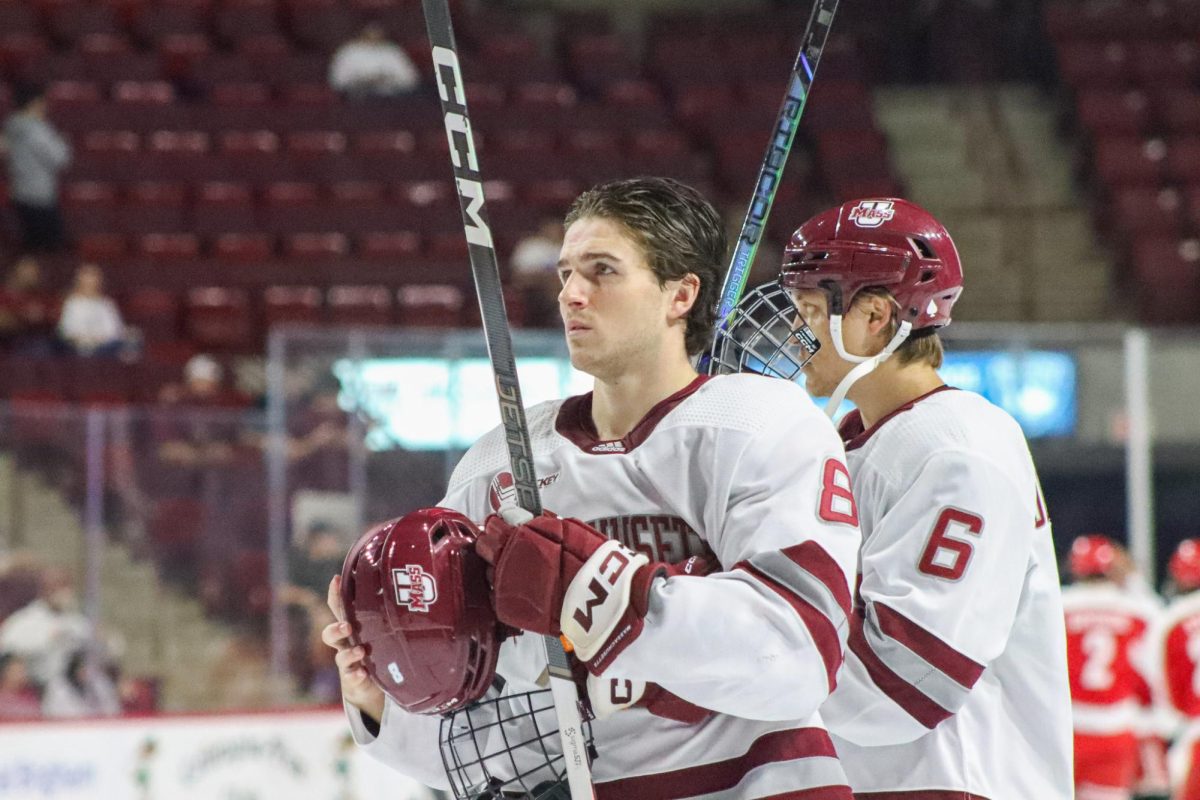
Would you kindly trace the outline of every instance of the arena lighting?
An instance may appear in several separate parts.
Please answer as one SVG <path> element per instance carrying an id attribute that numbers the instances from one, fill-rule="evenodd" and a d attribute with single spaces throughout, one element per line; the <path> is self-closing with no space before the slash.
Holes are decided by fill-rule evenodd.
<path id="1" fill-rule="evenodd" d="M 368 422 L 366 442 L 371 451 L 464 449 L 499 422 L 487 359 L 407 357 L 397 358 L 339 359 L 332 368 L 341 386 L 339 402 L 343 410 L 357 412 Z M 1013 415 L 1030 438 L 1071 436 L 1075 433 L 1077 410 L 1076 359 L 1068 352 L 1035 350 L 1018 353 L 1003 351 L 965 351 L 948 353 L 941 374 L 949 385 L 981 394 Z M 525 401 L 529 405 L 591 390 L 591 378 L 573 369 L 565 358 L 537 357 L 516 360 Z"/>

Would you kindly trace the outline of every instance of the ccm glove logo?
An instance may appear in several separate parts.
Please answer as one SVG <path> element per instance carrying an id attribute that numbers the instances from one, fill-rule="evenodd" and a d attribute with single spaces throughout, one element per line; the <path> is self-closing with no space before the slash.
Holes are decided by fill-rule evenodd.
<path id="1" fill-rule="evenodd" d="M 597 575 L 588 582 L 587 590 L 591 593 L 591 597 L 584 601 L 583 607 L 575 609 L 573 617 L 585 633 L 591 632 L 595 621 L 594 612 L 596 608 L 603 605 L 617 585 L 618 581 L 630 564 L 630 557 L 619 547 L 609 551 L 597 567 Z M 595 555 L 600 556 L 602 551 Z"/>
<path id="2" fill-rule="evenodd" d="M 618 542 L 610 540 L 597 549 L 583 565 L 566 590 L 560 621 L 562 631 L 574 646 L 577 657 L 586 662 L 591 660 L 608 641 L 629 609 L 632 581 L 637 570 L 650 563 L 648 557 L 625 548 Z"/>

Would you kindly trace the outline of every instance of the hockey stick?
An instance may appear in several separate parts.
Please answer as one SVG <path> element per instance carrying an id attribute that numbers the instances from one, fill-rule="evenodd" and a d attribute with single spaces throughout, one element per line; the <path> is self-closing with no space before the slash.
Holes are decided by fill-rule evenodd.
<path id="1" fill-rule="evenodd" d="M 752 198 L 721 290 L 717 318 L 718 325 L 723 326 L 731 313 L 740 301 L 766 225 L 813 83 L 818 65 L 840 0 L 815 0 L 790 79 L 788 90 L 776 120 L 772 136 L 760 169 Z"/>
<path id="2" fill-rule="evenodd" d="M 534 467 L 532 445 L 522 400 L 495 250 L 485 209 L 482 176 L 469 120 L 463 81 L 447 0 L 422 0 L 437 82 L 468 245 L 471 268 L 480 307 L 484 332 L 495 381 L 513 478 L 520 506 L 535 516 L 543 511 Z M 578 693 L 561 640 L 548 635 L 544 639 L 549 681 L 559 728 L 571 800 L 590 800 L 594 797 Z"/>

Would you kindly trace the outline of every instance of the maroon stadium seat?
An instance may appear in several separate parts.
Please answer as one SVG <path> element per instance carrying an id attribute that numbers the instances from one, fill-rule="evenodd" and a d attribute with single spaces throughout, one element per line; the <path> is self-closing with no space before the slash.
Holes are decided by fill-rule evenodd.
<path id="1" fill-rule="evenodd" d="M 404 260 L 416 256 L 422 249 L 421 235 L 415 231 L 389 231 L 362 234 L 358 239 L 356 249 L 358 257 L 368 260 L 388 263 L 401 264 Z"/>
<path id="2" fill-rule="evenodd" d="M 1137 242 L 1134 248 L 1132 283 L 1136 288 L 1140 302 L 1142 320 L 1159 323 L 1194 322 L 1196 305 L 1200 300 L 1200 242 L 1194 239 L 1183 240 L 1161 237 L 1151 237 Z"/>
<path id="3" fill-rule="evenodd" d="M 1125 86 L 1129 84 L 1132 73 L 1130 67 L 1130 55 L 1128 46 L 1120 41 L 1102 42 L 1073 42 L 1061 45 L 1058 49 L 1058 56 L 1060 73 L 1067 84 L 1076 88 L 1087 85 L 1100 86 Z"/>
<path id="4" fill-rule="evenodd" d="M 322 312 L 322 292 L 315 286 L 270 286 L 263 292 L 263 309 L 264 321 L 267 326 L 285 323 L 304 323 L 315 324 L 321 322 Z"/>
<path id="5" fill-rule="evenodd" d="M 463 290 L 456 285 L 433 284 L 431 285 L 411 285 L 402 287 L 397 294 L 400 324 L 413 327 L 456 327 L 460 325 L 466 301 Z"/>
<path id="6" fill-rule="evenodd" d="M 1077 94 L 1076 107 L 1079 118 L 1085 129 L 1094 135 L 1109 136 L 1117 135 L 1136 136 L 1144 134 L 1149 128 L 1151 121 L 1151 111 L 1149 99 L 1145 93 L 1139 90 L 1113 90 L 1101 88 L 1081 88 Z"/>
<path id="7" fill-rule="evenodd" d="M 351 285 L 336 285 L 329 288 L 327 295 L 328 314 L 331 323 L 346 325 L 388 325 L 393 323 L 391 293 L 386 286 L 378 285 L 355 286 Z"/>
<path id="8" fill-rule="evenodd" d="M 1097 173 L 1103 182 L 1111 186 L 1155 186 L 1161 181 L 1167 158 L 1167 148 L 1164 142 L 1156 139 L 1142 140 L 1129 137 L 1108 137 L 1096 139 L 1094 163 Z"/>
<path id="9" fill-rule="evenodd" d="M 257 229 L 256 208 L 250 186 L 244 183 L 224 182 L 207 182 L 198 187 L 192 211 L 192 225 L 195 232 L 202 235 L 226 232 L 249 232 Z"/>
<path id="10" fill-rule="evenodd" d="M 1137 78 L 1143 85 L 1157 88 L 1173 85 L 1185 86 L 1191 84 L 1200 69 L 1200 51 L 1195 42 L 1184 40 L 1173 42 L 1150 41 L 1136 43 L 1132 50 L 1131 66 Z"/>
<path id="11" fill-rule="evenodd" d="M 136 241 L 139 254 L 155 263 L 165 263 L 195 261 L 200 255 L 200 242 L 197 236 L 190 233 L 174 232 L 170 233 L 151 233 L 143 235 Z"/>
<path id="12" fill-rule="evenodd" d="M 323 233 L 296 233 L 285 238 L 283 248 L 285 257 L 293 260 L 313 262 L 326 262 L 344 257 L 349 253 L 349 241 L 345 234 L 338 232 L 325 232 Z"/>
<path id="13" fill-rule="evenodd" d="M 185 216 L 188 198 L 187 185 L 180 183 L 156 182 L 141 182 L 130 187 L 126 193 L 124 202 L 119 213 L 118 225 L 123 232 L 135 234 L 154 232 L 167 232 L 183 231 L 189 228 Z"/>
<path id="14" fill-rule="evenodd" d="M 132 290 L 125 296 L 121 305 L 123 315 L 127 322 L 140 330 L 145 341 L 173 341 L 178 337 L 180 304 L 179 298 L 174 292 L 152 287 L 140 287 Z"/>
<path id="15" fill-rule="evenodd" d="M 255 341 L 255 330 L 247 295 L 244 290 L 215 287 L 191 289 L 187 294 L 185 327 L 189 337 L 199 348 L 223 351 L 243 351 L 249 349 Z"/>
<path id="16" fill-rule="evenodd" d="M 100 5 L 85 5 L 78 2 L 56 8 L 49 14 L 48 29 L 61 46 L 73 47 L 83 35 L 99 33 L 114 35 L 122 31 L 121 24 L 115 12 L 110 8 Z"/>
<path id="17" fill-rule="evenodd" d="M 1193 136 L 1174 138 L 1170 140 L 1166 160 L 1167 174 L 1170 179 L 1182 184 L 1200 184 L 1200 130 Z"/>
<path id="18" fill-rule="evenodd" d="M 1179 236 L 1184 212 L 1184 204 L 1179 192 L 1173 189 L 1152 189 L 1135 188 L 1115 191 L 1111 209 L 1113 223 L 1121 234 L 1132 239 L 1151 235 L 1173 237 Z"/>
<path id="19" fill-rule="evenodd" d="M 122 234 L 101 232 L 80 234 L 76 238 L 76 250 L 81 260 L 97 262 L 101 264 L 119 262 L 125 259 L 129 252 L 129 244 L 127 238 Z"/>
<path id="20" fill-rule="evenodd" d="M 268 261 L 275 255 L 276 245 L 275 237 L 269 234 L 256 232 L 230 232 L 216 235 L 213 239 L 212 255 L 222 261 L 239 264 L 254 264 Z"/>

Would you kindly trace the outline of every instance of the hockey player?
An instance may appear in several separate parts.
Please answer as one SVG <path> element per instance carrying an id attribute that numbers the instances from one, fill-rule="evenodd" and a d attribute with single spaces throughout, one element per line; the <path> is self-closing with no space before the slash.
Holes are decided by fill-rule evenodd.
<path id="1" fill-rule="evenodd" d="M 475 549 L 492 564 L 493 604 L 500 622 L 526 631 L 566 636 L 587 673 L 596 751 L 593 775 L 599 800 L 670 800 L 674 798 L 849 800 L 851 794 L 817 710 L 833 687 L 848 628 L 851 576 L 860 540 L 854 503 L 845 481 L 844 451 L 832 425 L 797 385 L 755 376 L 700 377 L 688 360 L 711 342 L 718 277 L 727 246 L 720 217 L 698 193 L 671 180 L 639 179 L 602 185 L 579 197 L 570 212 L 558 269 L 562 284 L 559 302 L 572 364 L 595 377 L 593 393 L 529 409 L 535 463 L 545 506 L 571 517 L 529 517 L 507 506 L 512 484 L 502 429 L 496 429 L 471 448 L 455 470 L 442 505 L 487 523 Z M 378 684 L 402 691 L 362 645 L 352 647 L 350 624 L 338 621 L 324 631 L 324 641 L 334 647 L 356 741 L 381 760 L 434 787 L 448 788 L 440 767 L 437 718 L 411 713 L 381 693 Z M 467 726 L 493 798 L 529 785 L 502 771 L 537 773 L 527 760 L 554 743 L 531 733 L 526 739 L 471 722 Z M 529 689 L 539 679 L 541 642 L 525 634 L 503 642 L 497 672 L 508 688 Z M 702 561 L 716 570 L 703 578 L 685 574 Z M 333 584 L 330 603 L 340 617 L 339 584 Z"/>
<path id="2" fill-rule="evenodd" d="M 1158 668 L 1162 670 L 1165 696 L 1169 706 L 1181 718 L 1182 730 L 1171 749 L 1170 764 L 1174 800 L 1200 800 L 1200 539 L 1184 539 L 1169 560 L 1168 569 L 1176 594 L 1166 610 L 1153 638 L 1153 654 Z"/>
<path id="3" fill-rule="evenodd" d="M 817 340 L 820 349 L 804 353 L 803 374 L 810 394 L 828 398 L 830 416 L 847 396 L 858 406 L 840 423 L 853 487 L 863 533 L 858 594 L 846 659 L 835 691 L 821 709 L 857 798 L 1066 800 L 1072 796 L 1070 710 L 1061 596 L 1049 523 L 1029 450 L 1017 422 L 982 397 L 946 386 L 937 372 L 943 357 L 937 330 L 946 325 L 964 283 L 959 257 L 946 229 L 922 208 L 901 199 L 881 198 L 850 202 L 815 216 L 798 229 L 787 246 L 779 283 L 794 305 L 792 327 Z"/>
<path id="4" fill-rule="evenodd" d="M 1139 772 L 1139 734 L 1146 726 L 1142 718 L 1151 718 L 1149 663 L 1145 656 L 1146 638 L 1158 610 L 1151 601 L 1125 590 L 1118 582 L 1122 568 L 1121 554 L 1112 539 L 1092 533 L 1074 539 L 1067 564 L 1075 583 L 1063 591 L 1074 736 L 1076 799 L 1081 800 L 1130 800 Z"/>

